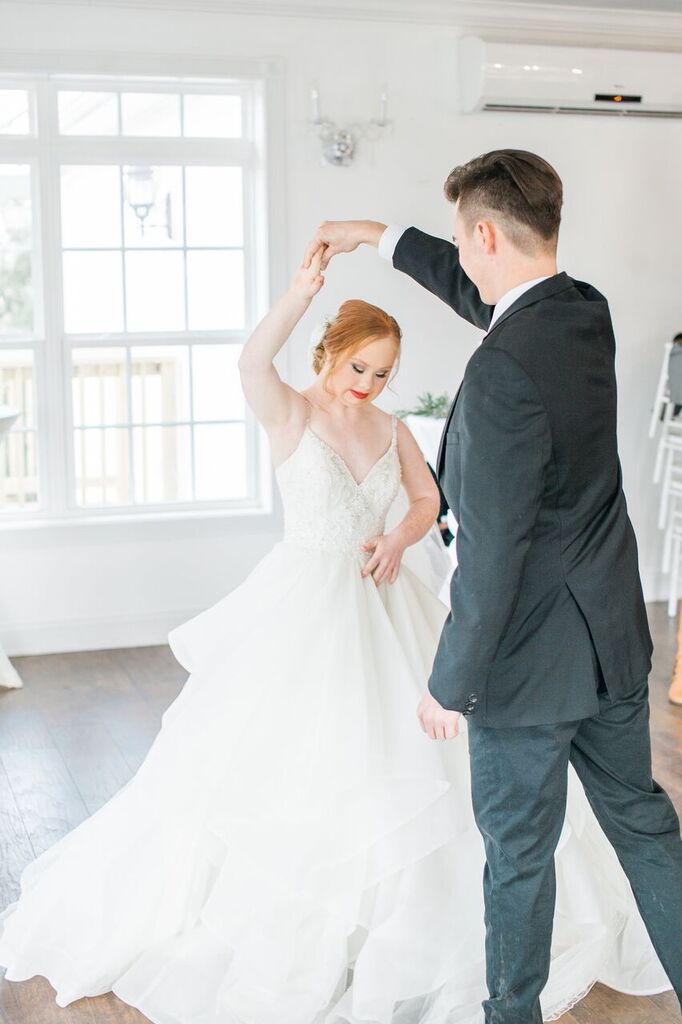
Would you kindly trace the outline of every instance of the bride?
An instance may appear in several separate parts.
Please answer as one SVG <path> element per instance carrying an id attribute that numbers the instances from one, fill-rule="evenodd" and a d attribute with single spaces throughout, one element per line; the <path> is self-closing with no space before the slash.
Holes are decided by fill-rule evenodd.
<path id="1" fill-rule="evenodd" d="M 398 362 L 402 332 L 392 316 L 361 300 L 344 301 L 314 350 L 315 381 L 300 394 L 280 380 L 272 361 L 322 286 L 320 254 L 297 270 L 289 289 L 258 326 L 244 348 L 239 367 L 247 400 L 268 433 L 285 515 L 284 535 L 233 592 L 168 634 L 172 650 L 190 674 L 137 773 L 104 806 L 24 868 L 19 898 L 0 914 L 0 960 L 11 983 L 44 974 L 55 990 L 57 1005 L 111 991 L 157 1024 L 479 1024 L 486 992 L 481 874 L 485 857 L 470 803 L 466 719 L 458 739 L 420 728 L 416 709 L 429 699 L 423 692 L 448 608 L 402 560 L 405 549 L 426 537 L 438 510 L 438 492 L 415 440 L 405 425 L 374 406 Z M 639 916 L 629 885 L 571 769 L 567 815 L 557 853 L 557 892 L 551 972 L 542 999 L 544 1020 L 556 1019 L 598 981 L 630 993 L 649 994 L 671 988 Z M 386 514 L 402 483 L 409 509 L 393 529 L 385 533 Z"/>

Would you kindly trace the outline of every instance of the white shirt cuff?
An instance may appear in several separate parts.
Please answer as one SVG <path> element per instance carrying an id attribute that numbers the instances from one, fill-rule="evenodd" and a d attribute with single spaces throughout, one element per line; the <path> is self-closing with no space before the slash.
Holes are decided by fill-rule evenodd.
<path id="1" fill-rule="evenodd" d="M 391 224 L 386 227 L 379 240 L 378 247 L 379 255 L 390 261 L 393 259 L 394 251 L 398 241 L 406 229 L 405 227 L 393 224 Z"/>

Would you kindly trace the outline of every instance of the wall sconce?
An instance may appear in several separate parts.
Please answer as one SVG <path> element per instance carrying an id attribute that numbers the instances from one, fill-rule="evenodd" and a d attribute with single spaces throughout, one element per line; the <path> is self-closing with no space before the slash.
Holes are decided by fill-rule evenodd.
<path id="1" fill-rule="evenodd" d="M 161 223 L 147 222 L 147 218 L 157 203 L 158 177 L 153 168 L 146 166 L 132 166 L 126 168 L 124 172 L 124 186 L 126 201 L 138 219 L 141 235 L 144 235 L 145 227 L 163 227 L 168 238 L 172 238 L 172 217 L 170 192 L 166 194 L 163 200 L 163 219 Z"/>
<path id="2" fill-rule="evenodd" d="M 310 125 L 317 130 L 317 134 L 322 144 L 321 165 L 348 166 L 353 160 L 357 141 L 362 137 L 373 141 L 381 137 L 383 130 L 392 123 L 386 119 L 387 103 L 387 95 L 385 87 L 381 94 L 378 117 L 364 123 L 355 122 L 339 127 L 335 122 L 321 118 L 318 87 L 313 86 L 311 93 L 311 112 Z"/>

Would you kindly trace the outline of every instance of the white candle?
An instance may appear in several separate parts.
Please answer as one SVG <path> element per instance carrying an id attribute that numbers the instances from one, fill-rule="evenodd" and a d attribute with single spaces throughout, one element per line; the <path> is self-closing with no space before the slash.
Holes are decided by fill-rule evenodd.
<path id="1" fill-rule="evenodd" d="M 319 94 L 317 88 L 313 87 L 311 92 L 312 104 L 312 119 L 314 123 L 319 123 L 320 121 Z"/>

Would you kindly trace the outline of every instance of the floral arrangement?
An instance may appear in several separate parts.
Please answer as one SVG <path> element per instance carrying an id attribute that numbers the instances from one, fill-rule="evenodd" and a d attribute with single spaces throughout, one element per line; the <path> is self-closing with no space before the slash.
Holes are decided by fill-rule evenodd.
<path id="1" fill-rule="evenodd" d="M 397 415 L 401 418 L 411 415 L 417 415 L 426 416 L 434 418 L 445 418 L 448 412 L 451 402 L 451 397 L 446 393 L 435 396 L 430 392 L 426 392 L 418 396 L 417 400 L 417 404 L 414 408 L 406 410 L 398 410 Z"/>

